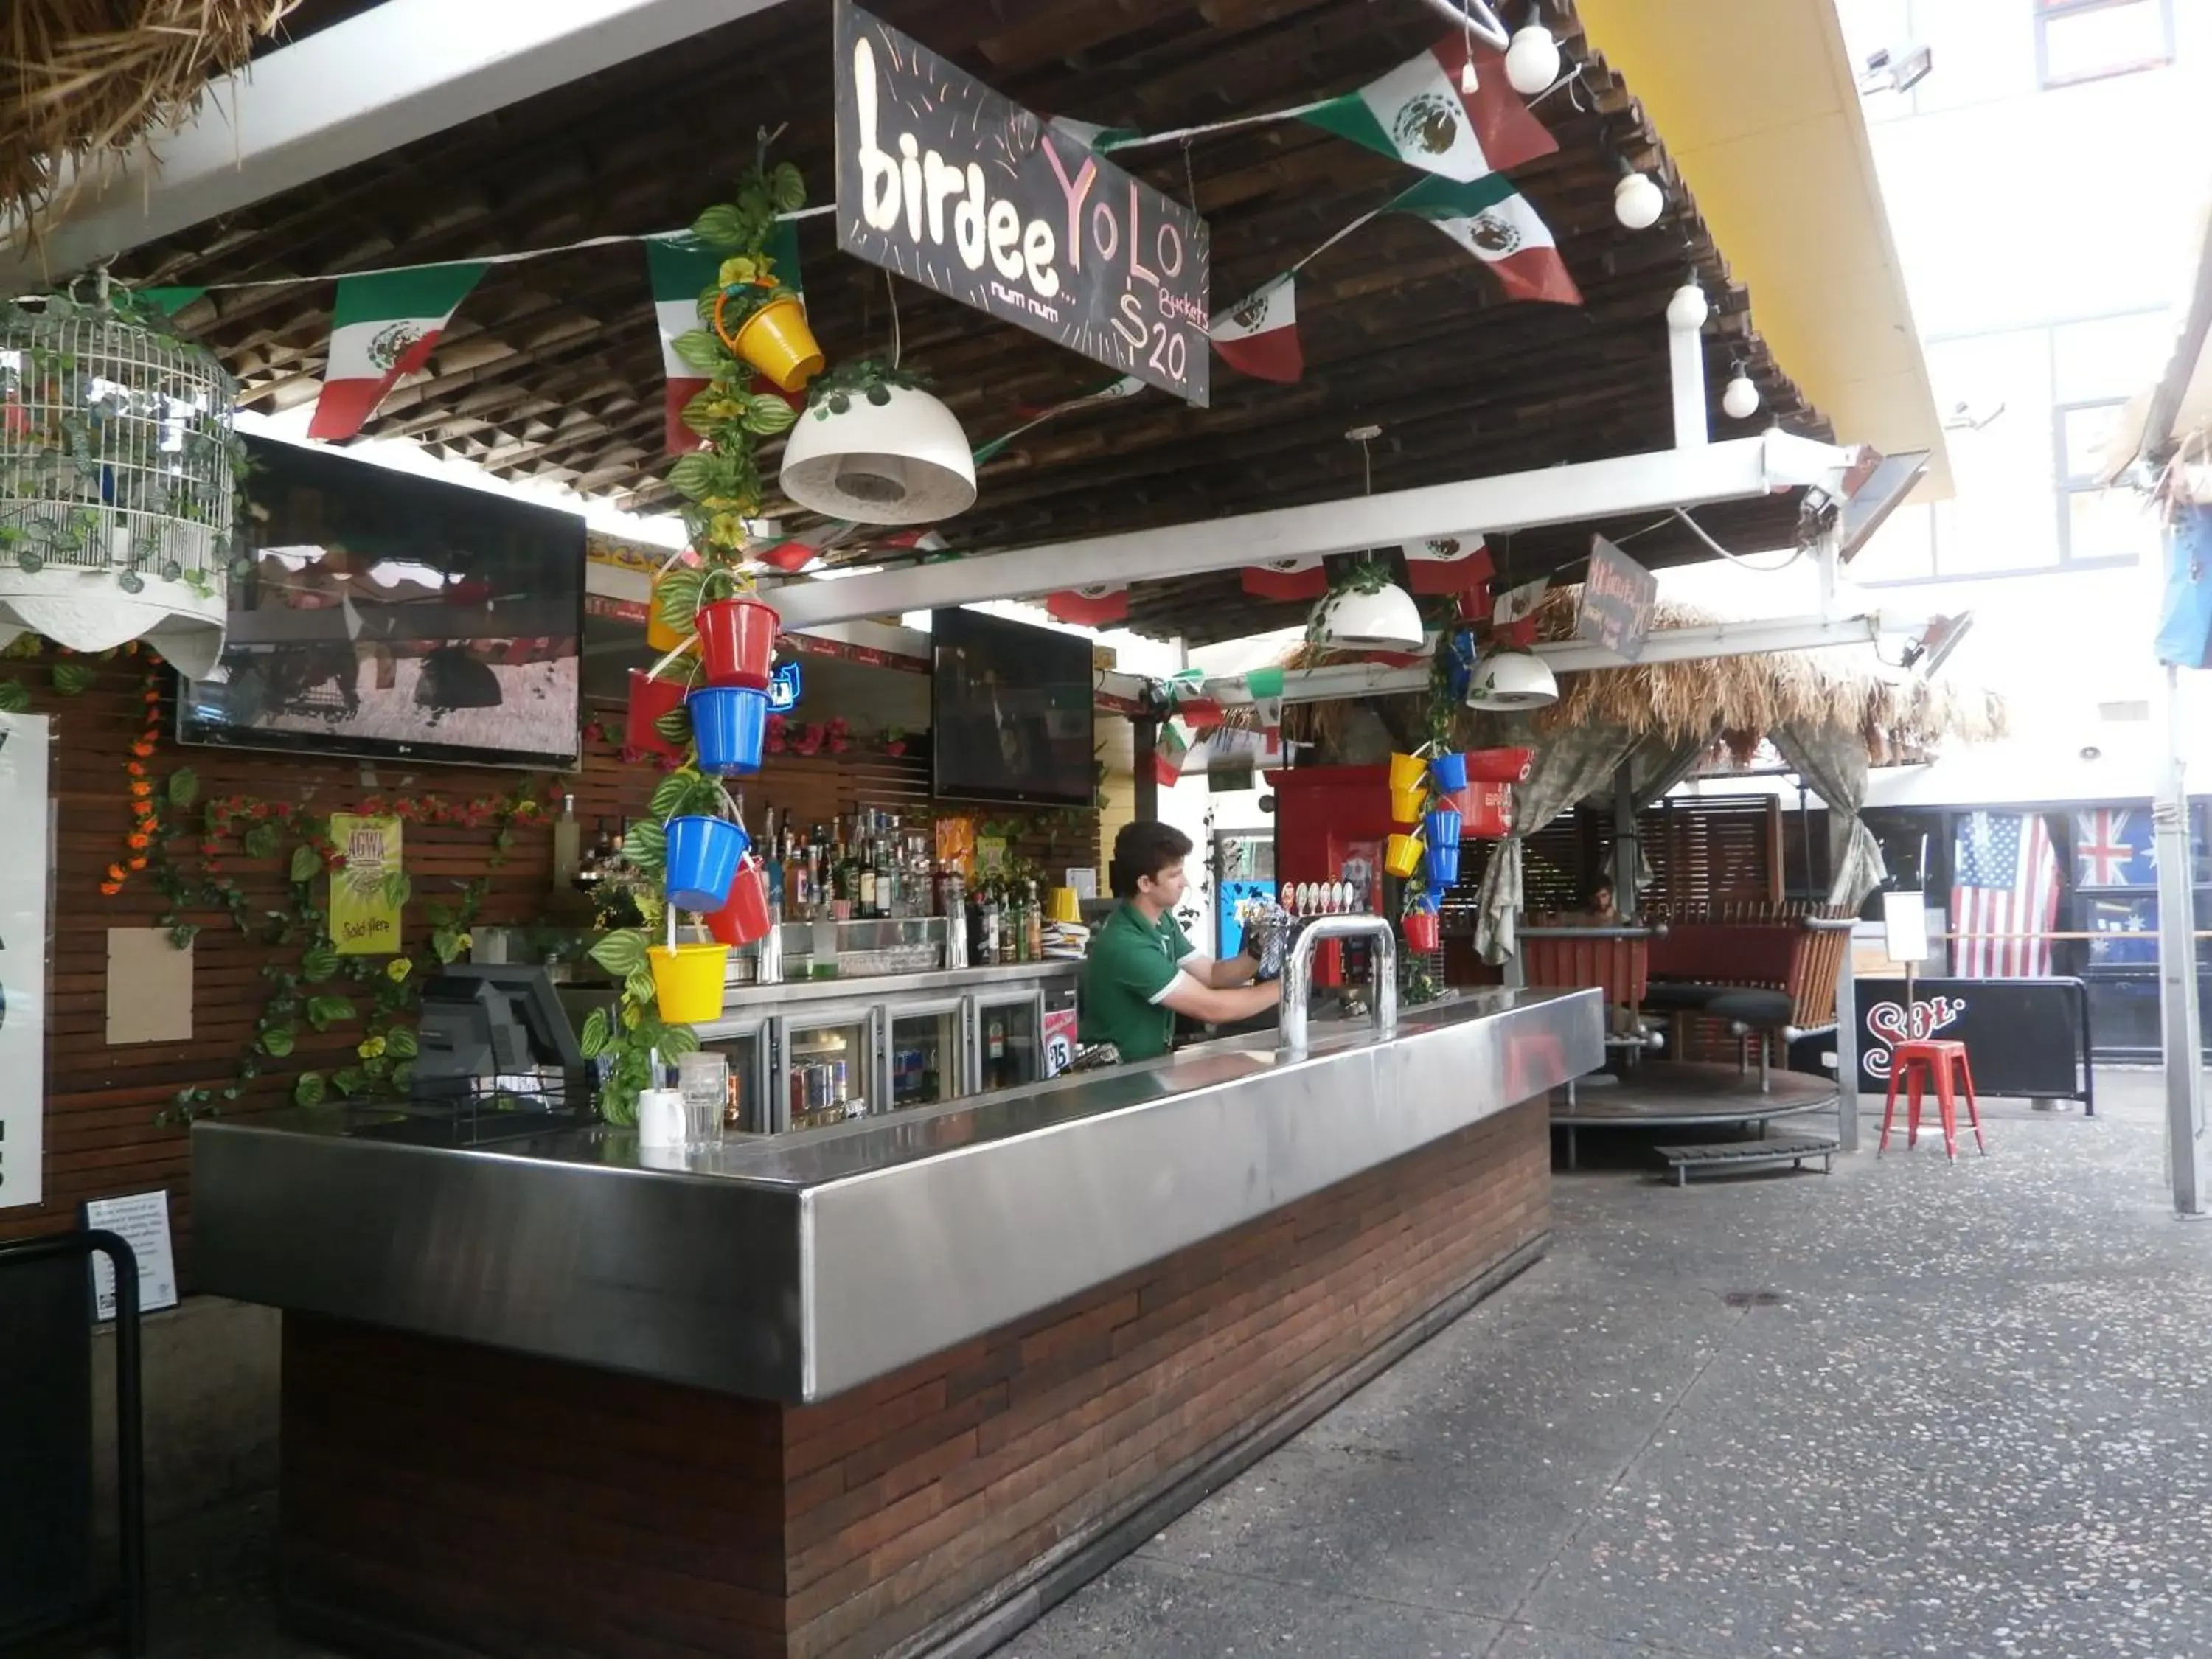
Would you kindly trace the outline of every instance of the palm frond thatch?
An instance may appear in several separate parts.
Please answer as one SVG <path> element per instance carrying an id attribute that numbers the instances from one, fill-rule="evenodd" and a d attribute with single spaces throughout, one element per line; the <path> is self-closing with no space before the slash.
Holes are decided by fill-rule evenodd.
<path id="1" fill-rule="evenodd" d="M 246 64 L 255 38 L 270 32 L 299 0 L 7 0 L 0 8 L 0 214 L 12 216 L 14 237 L 34 241 L 45 217 L 64 206 L 65 177 L 82 181 L 104 161 L 173 128 L 194 112 L 210 81 Z"/>
<path id="2" fill-rule="evenodd" d="M 1827 650 L 1715 658 L 1572 672 L 1560 676 L 1561 698 L 1534 718 L 1537 732 L 1611 723 L 1672 744 L 1717 731 L 1720 742 L 1742 759 L 1775 729 L 1788 726 L 1850 729 L 1859 732 L 1875 766 L 1923 758 L 1944 739 L 1984 741 L 2004 736 L 2008 724 L 2002 700 L 1984 691 L 1892 679 Z M 1573 637 L 1579 589 L 1567 586 L 1549 592 L 1536 614 L 1539 640 L 1562 641 Z M 1292 735 L 1328 744 L 1332 704 L 1295 706 Z M 1662 601 L 1656 610 L 1653 631 L 1712 625 L 1719 619 L 1691 607 Z M 1315 666 L 1346 657 L 1301 646 L 1285 660 L 1287 667 Z M 1424 696 L 1402 697 L 1416 729 Z M 1475 742 L 1473 714 L 1462 712 L 1462 738 Z"/>

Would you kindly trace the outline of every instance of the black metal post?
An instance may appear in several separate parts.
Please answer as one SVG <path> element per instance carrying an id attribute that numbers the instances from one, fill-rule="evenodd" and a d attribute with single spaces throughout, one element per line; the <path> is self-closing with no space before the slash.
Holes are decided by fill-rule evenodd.
<path id="1" fill-rule="evenodd" d="M 120 1601 L 123 1646 L 126 1659 L 142 1659 L 147 1650 L 140 1291 L 135 1251 L 126 1240 L 104 1229 L 83 1231 L 0 1244 L 0 1268 L 11 1262 L 75 1255 L 88 1260 L 94 1251 L 106 1255 L 113 1269 L 117 1315 L 116 1406 L 117 1409 Z"/>

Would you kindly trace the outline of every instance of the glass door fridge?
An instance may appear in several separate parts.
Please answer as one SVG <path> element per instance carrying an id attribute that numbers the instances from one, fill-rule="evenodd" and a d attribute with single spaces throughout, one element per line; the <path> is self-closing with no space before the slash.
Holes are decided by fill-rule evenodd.
<path id="1" fill-rule="evenodd" d="M 788 1129 L 818 1127 L 883 1109 L 878 1083 L 885 1073 L 882 1049 L 883 1010 L 880 1006 L 846 1003 L 790 1014 L 777 1019 L 781 1104 Z"/>
<path id="2" fill-rule="evenodd" d="M 726 1054 L 728 1065 L 727 1103 L 724 1118 L 725 1134 L 773 1133 L 778 1126 L 771 1109 L 769 1044 L 765 1018 L 732 1029 L 725 1029 L 701 1041 L 702 1050 Z"/>
<path id="3" fill-rule="evenodd" d="M 1045 1079 L 1042 989 L 1033 987 L 1018 992 L 978 993 L 970 999 L 971 1075 L 975 1092 L 986 1092 L 1036 1083 Z"/>
<path id="4" fill-rule="evenodd" d="M 963 1001 L 956 998 L 937 1002 L 890 1004 L 888 1012 L 887 1072 L 878 1091 L 889 1109 L 896 1110 L 949 1101 L 967 1091 Z"/>

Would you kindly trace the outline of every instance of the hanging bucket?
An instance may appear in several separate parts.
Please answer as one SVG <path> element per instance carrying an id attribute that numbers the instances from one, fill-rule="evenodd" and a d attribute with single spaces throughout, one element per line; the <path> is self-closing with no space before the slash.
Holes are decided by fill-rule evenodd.
<path id="1" fill-rule="evenodd" d="M 657 653 L 665 653 L 684 645 L 687 633 L 670 628 L 661 621 L 659 603 L 662 583 L 678 567 L 672 566 L 669 570 L 654 578 L 650 589 L 647 609 L 646 641 L 648 648 Z"/>
<path id="2" fill-rule="evenodd" d="M 742 860 L 732 883 L 728 899 L 723 908 L 706 916 L 706 924 L 714 939 L 732 948 L 749 945 L 766 936 L 773 925 L 769 902 L 765 874 L 758 860 L 749 855 Z"/>
<path id="3" fill-rule="evenodd" d="M 1428 798 L 1426 790 L 1418 786 L 1410 789 L 1394 789 L 1390 792 L 1391 817 L 1395 823 L 1409 826 L 1419 822 Z"/>
<path id="4" fill-rule="evenodd" d="M 625 717 L 624 744 L 626 748 L 679 757 L 683 750 L 659 733 L 654 722 L 684 704 L 686 689 L 681 682 L 651 678 L 644 671 L 633 669 L 629 672 L 629 698 Z"/>
<path id="5" fill-rule="evenodd" d="M 1431 845 L 1425 852 L 1425 873 L 1426 882 L 1432 886 L 1440 884 L 1447 888 L 1457 883 L 1461 851 L 1457 842 L 1444 845 Z"/>
<path id="6" fill-rule="evenodd" d="M 1430 775 L 1437 792 L 1449 794 L 1464 787 L 1468 780 L 1467 757 L 1463 753 L 1449 752 L 1432 757 L 1429 767 Z"/>
<path id="7" fill-rule="evenodd" d="M 1402 917 L 1402 927 L 1407 946 L 1410 952 L 1419 954 L 1431 952 L 1438 949 L 1440 925 L 1437 915 L 1432 911 L 1417 909 Z"/>
<path id="8" fill-rule="evenodd" d="M 1428 762 L 1414 756 L 1395 753 L 1390 757 L 1389 775 L 1389 787 L 1394 792 L 1424 787 L 1428 774 Z"/>
<path id="9" fill-rule="evenodd" d="M 1389 837 L 1384 860 L 1386 869 L 1392 876 L 1403 878 L 1411 877 L 1420 862 L 1423 850 L 1420 838 L 1415 835 L 1395 833 Z"/>
<path id="10" fill-rule="evenodd" d="M 784 392 L 801 391 L 824 366 L 824 357 L 811 331 L 803 305 L 796 298 L 776 299 L 750 315 L 732 337 L 723 329 L 722 316 L 727 291 L 715 301 L 715 330 L 727 346 Z"/>
<path id="11" fill-rule="evenodd" d="M 666 1024 L 688 1024 L 717 1019 L 722 1014 L 728 946 L 720 944 L 685 943 L 671 949 L 659 944 L 647 947 L 647 953 L 660 1018 Z"/>
<path id="12" fill-rule="evenodd" d="M 1447 847 L 1455 848 L 1459 846 L 1462 839 L 1462 819 L 1460 811 L 1448 808 L 1440 808 L 1428 814 L 1425 823 L 1426 839 L 1431 848 Z"/>
<path id="13" fill-rule="evenodd" d="M 1498 748 L 1469 751 L 1463 757 L 1469 777 L 1477 782 L 1513 783 L 1526 781 L 1533 765 L 1534 750 L 1529 748 Z"/>
<path id="14" fill-rule="evenodd" d="M 678 909 L 711 915 L 724 906 L 739 863 L 750 841 L 744 828 L 728 820 L 702 816 L 682 816 L 669 819 L 665 826 L 665 889 L 668 902 Z"/>
<path id="15" fill-rule="evenodd" d="M 770 684 L 780 617 L 772 607 L 755 599 L 738 598 L 702 605 L 696 616 L 706 683 L 714 687 L 741 687 L 764 690 Z"/>
<path id="16" fill-rule="evenodd" d="M 739 687 L 705 687 L 692 691 L 686 701 L 690 714 L 700 770 L 713 776 L 745 776 L 757 772 L 762 763 L 768 714 L 768 698 L 763 691 Z"/>

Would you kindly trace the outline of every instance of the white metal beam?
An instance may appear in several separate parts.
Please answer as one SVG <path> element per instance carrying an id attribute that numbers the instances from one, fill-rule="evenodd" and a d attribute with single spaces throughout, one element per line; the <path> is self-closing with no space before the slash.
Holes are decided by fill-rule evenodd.
<path id="1" fill-rule="evenodd" d="M 1922 624 L 1869 614 L 1841 617 L 1804 617 L 1661 629 L 1650 634 L 1638 664 L 1678 662 L 1869 643 L 1883 634 L 1911 633 Z M 1431 672 L 1425 664 L 1400 668 L 1376 663 L 1346 663 L 1285 672 L 1283 696 L 1285 702 L 1305 702 L 1413 693 L 1425 689 Z M 1631 663 L 1595 645 L 1577 641 L 1538 645 L 1534 652 L 1558 673 L 1631 666 Z M 1246 676 L 1209 678 L 1206 694 L 1226 705 L 1252 701 Z"/>
<path id="2" fill-rule="evenodd" d="M 1476 530 L 1494 533 L 1755 497 L 1838 476 L 1848 456 L 1834 447 L 1774 431 L 1760 436 L 1286 508 L 909 567 L 832 581 L 795 580 L 778 587 L 775 600 L 788 627 L 805 629 L 826 622 L 1036 595 L 1091 585 L 1146 580 L 1297 557 L 1346 552 Z"/>
<path id="3" fill-rule="evenodd" d="M 88 188 L 46 232 L 43 254 L 15 246 L 17 226 L 0 224 L 0 294 L 24 291 L 117 254 L 775 4 L 776 0 L 390 0 L 259 60 L 248 73 L 216 84 L 194 119 L 155 144 L 158 167 L 141 154 L 102 189 Z"/>

